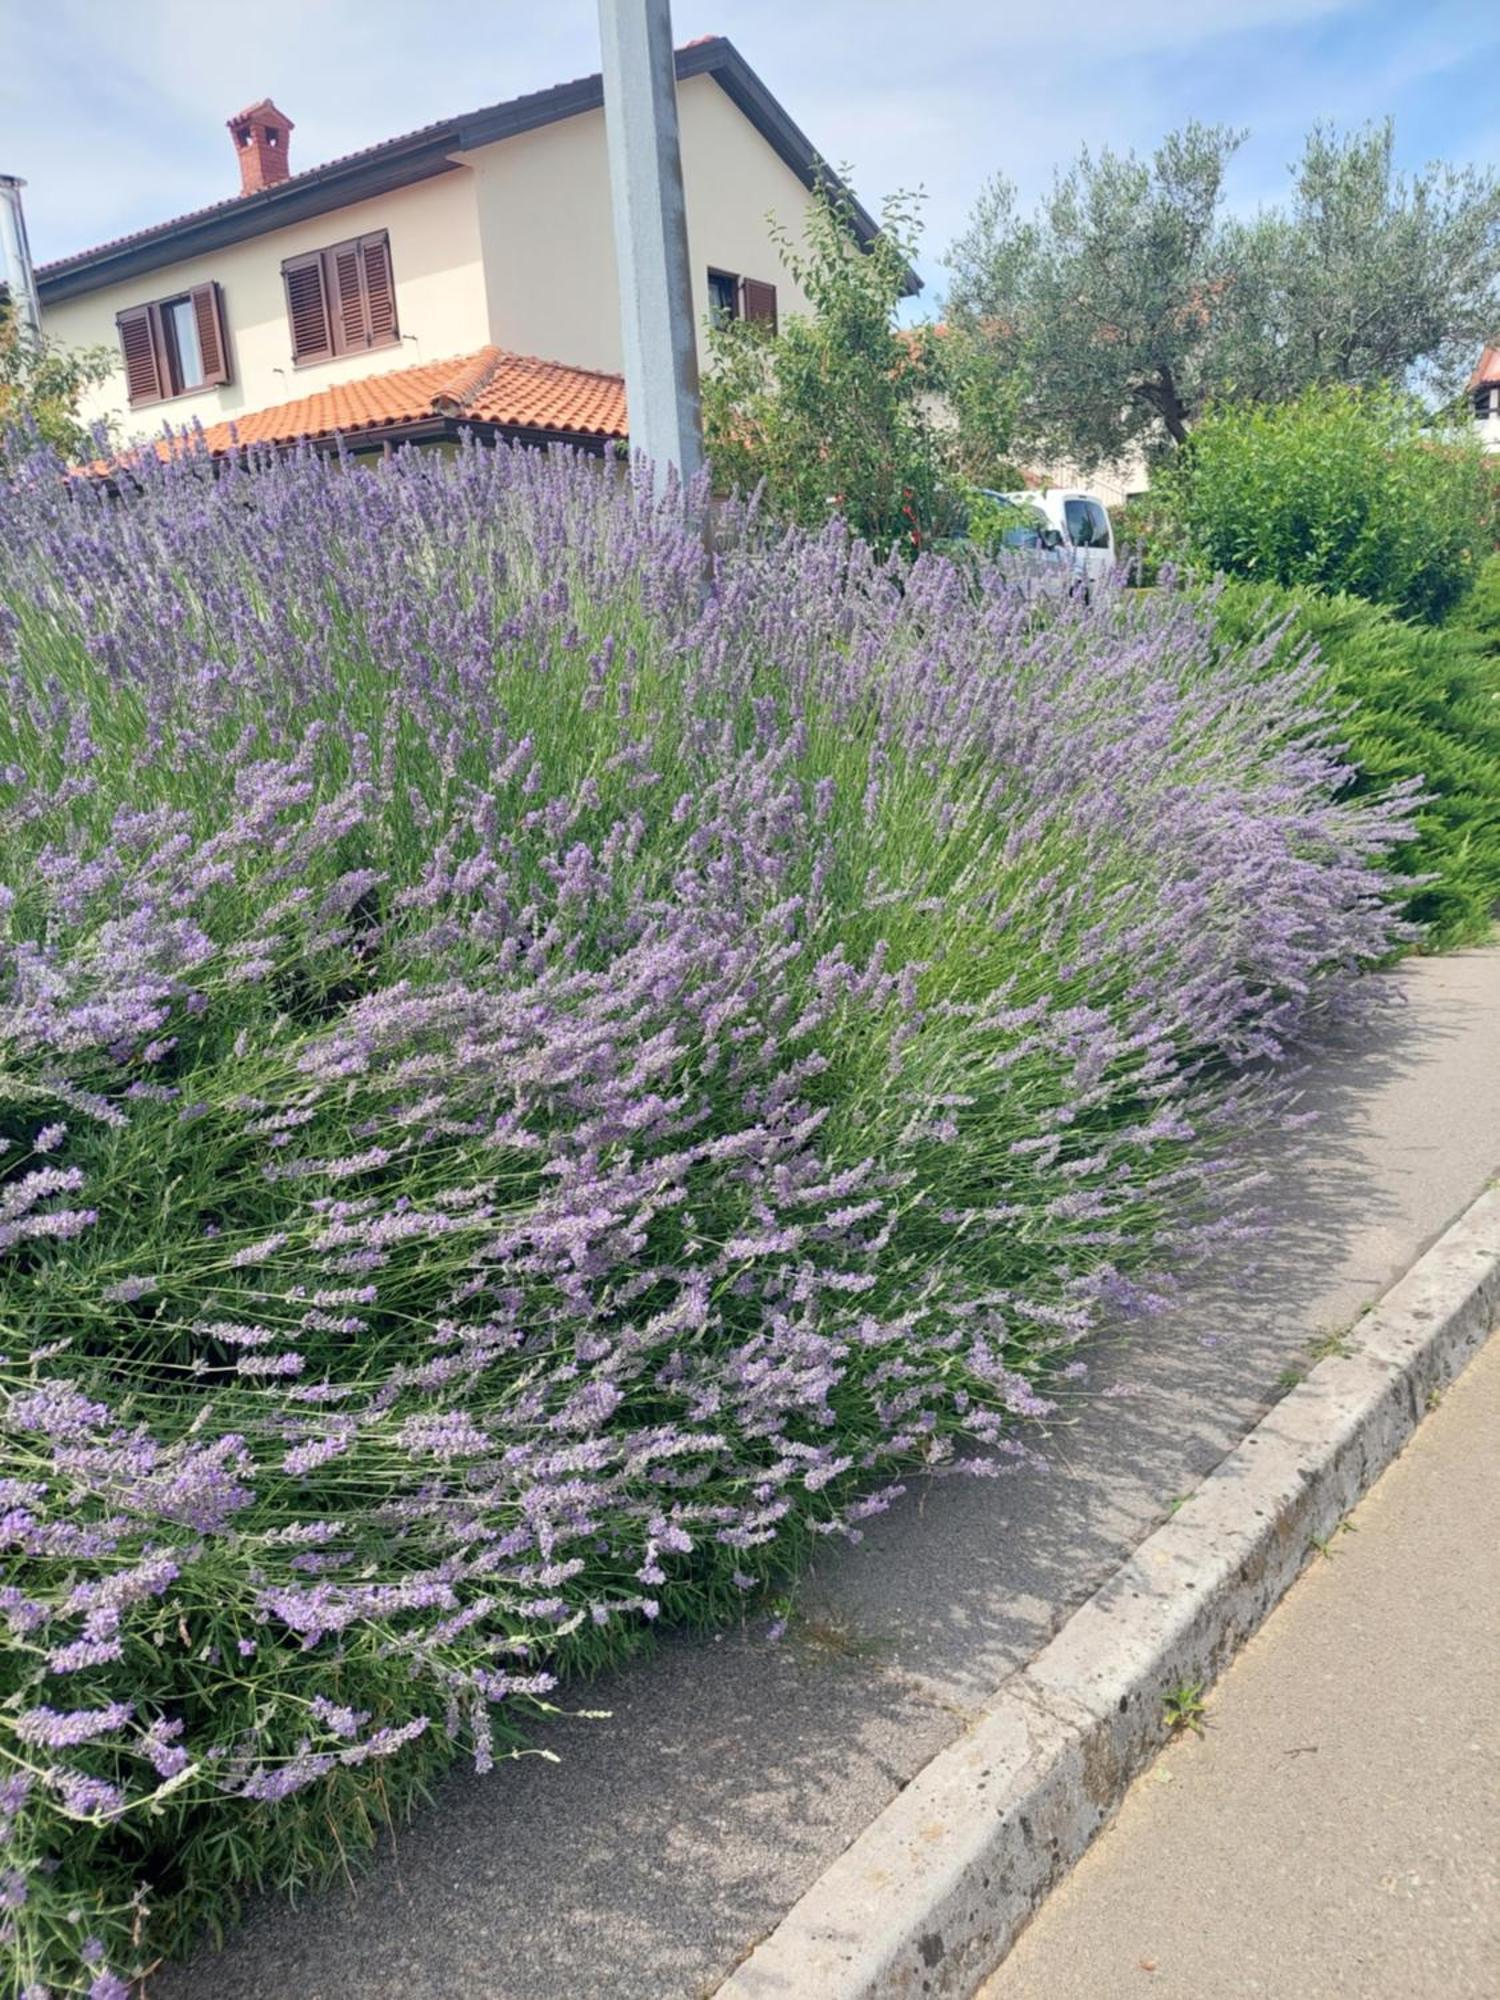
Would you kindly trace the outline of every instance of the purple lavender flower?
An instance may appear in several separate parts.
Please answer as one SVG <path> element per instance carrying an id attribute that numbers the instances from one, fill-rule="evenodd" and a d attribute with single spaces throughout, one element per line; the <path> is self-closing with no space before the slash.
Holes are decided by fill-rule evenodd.
<path id="1" fill-rule="evenodd" d="M 270 1845 L 282 1802 L 338 1770 L 340 1799 L 373 1761 L 467 1742 L 489 1764 L 496 1703 L 524 1719 L 598 1644 L 761 1580 L 789 1532 L 856 1536 L 917 1470 L 1015 1468 L 1094 1328 L 1160 1305 L 1170 1272 L 1243 1241 L 1255 1199 L 1234 1148 L 1281 1110 L 1271 1072 L 1328 1016 L 1356 1005 L 1358 968 L 1402 943 L 1381 860 L 1408 833 L 1414 794 L 1353 795 L 1313 663 L 1219 643 L 1204 607 L 1167 591 L 1036 605 L 928 557 L 896 573 L 843 533 L 781 536 L 750 512 L 721 512 L 708 593 L 693 513 L 561 455 L 471 448 L 450 462 L 402 457 L 357 480 L 308 454 L 204 470 L 185 452 L 111 499 L 43 464 L 10 469 L 0 544 L 0 769 L 7 781 L 0 1012 L 6 1074 L 50 1125 L 0 1156 L 0 1322 L 14 1328 L 0 1408 L 0 1607 L 28 1701 L 9 1725 L 48 1756 L 46 1781 L 0 1780 L 0 1839 L 44 1860 L 135 1801 L 152 1840 L 223 1814 Z M 50 1976 L 73 1992 L 112 1978 L 133 1883 L 125 1845 L 97 1852 L 87 1911 L 109 1953 Z M 10 1920 L 41 1932 L 36 1890 Z"/>
<path id="2" fill-rule="evenodd" d="M 120 1730 L 135 1711 L 131 1703 L 113 1702 L 101 1708 L 58 1711 L 44 1704 L 20 1711 L 14 1718 L 12 1726 L 18 1739 L 24 1743 L 55 1749 L 83 1743 Z"/>

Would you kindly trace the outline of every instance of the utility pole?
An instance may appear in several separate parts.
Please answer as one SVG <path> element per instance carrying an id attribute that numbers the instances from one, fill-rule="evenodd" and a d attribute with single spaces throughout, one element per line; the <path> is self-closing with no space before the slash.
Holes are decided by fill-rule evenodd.
<path id="1" fill-rule="evenodd" d="M 679 137 L 670 0 L 598 0 L 611 194 L 616 244 L 631 453 L 650 460 L 658 494 L 675 470 L 685 486 L 701 470 L 703 450 L 696 342 Z"/>
<path id="2" fill-rule="evenodd" d="M 34 343 L 41 340 L 40 314 L 25 225 L 21 194 L 25 182 L 16 176 L 0 174 L 0 279 L 8 288 L 12 309 L 19 324 Z"/>

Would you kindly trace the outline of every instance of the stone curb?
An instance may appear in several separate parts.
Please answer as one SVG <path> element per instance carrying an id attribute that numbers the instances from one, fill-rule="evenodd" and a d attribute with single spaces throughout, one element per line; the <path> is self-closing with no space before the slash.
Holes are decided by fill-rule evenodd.
<path id="1" fill-rule="evenodd" d="M 934 1758 L 806 1892 L 777 1927 L 716 1990 L 716 2000 L 914 2000 L 918 1995 L 969 1996 L 1002 1959 L 1031 1915 L 1112 1815 L 1132 1780 L 1167 1740 L 1161 1700 L 1171 1687 L 1214 1680 L 1288 1589 L 1313 1551 L 1403 1448 L 1435 1393 L 1457 1376 L 1500 1316 L 1500 1188 L 1485 1192 L 1354 1328 L 1346 1352 L 1324 1359 L 1229 1453 L 1174 1516 L 1150 1535 L 1026 1668 L 1008 1677 L 958 1740 Z"/>

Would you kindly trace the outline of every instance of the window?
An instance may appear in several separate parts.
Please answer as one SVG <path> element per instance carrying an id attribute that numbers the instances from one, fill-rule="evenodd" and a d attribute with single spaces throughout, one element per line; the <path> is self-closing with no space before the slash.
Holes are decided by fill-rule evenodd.
<path id="1" fill-rule="evenodd" d="M 739 318 L 768 325 L 773 333 L 777 330 L 777 292 L 773 284 L 746 278 L 711 267 L 708 272 L 708 285 L 710 316 L 715 322 Z"/>
<path id="2" fill-rule="evenodd" d="M 1095 501 L 1070 498 L 1064 501 L 1064 514 L 1069 540 L 1075 547 L 1108 549 L 1110 542 L 1109 522 L 1104 509 Z"/>
<path id="3" fill-rule="evenodd" d="M 1013 523 L 1004 529 L 1000 538 L 1002 547 L 1013 550 L 1039 550 L 1048 547 L 1049 525 L 1044 515 L 1037 509 L 1026 507 L 1015 507 Z M 1057 539 L 1054 533 L 1053 540 L 1054 546 Z"/>
<path id="4" fill-rule="evenodd" d="M 1477 420 L 1483 421 L 1495 413 L 1496 391 L 1490 387 L 1483 387 L 1474 392 L 1474 413 Z"/>
<path id="5" fill-rule="evenodd" d="M 295 363 L 301 364 L 399 343 L 392 270 L 387 232 L 378 232 L 287 260 L 282 265 Z"/>
<path id="6" fill-rule="evenodd" d="M 124 310 L 116 316 L 130 404 L 132 408 L 180 397 L 230 381 L 229 359 L 220 286 L 210 283 L 172 298 Z"/>
<path id="7" fill-rule="evenodd" d="M 710 317 L 716 323 L 737 318 L 739 313 L 739 279 L 733 274 L 711 268 L 708 272 L 708 288 Z"/>

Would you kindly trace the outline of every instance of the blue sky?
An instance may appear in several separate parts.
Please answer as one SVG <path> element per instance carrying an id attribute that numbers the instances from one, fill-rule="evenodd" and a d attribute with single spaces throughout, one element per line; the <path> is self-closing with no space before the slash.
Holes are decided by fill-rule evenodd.
<path id="1" fill-rule="evenodd" d="M 1306 127 L 1320 118 L 1348 127 L 1393 113 L 1406 165 L 1436 157 L 1500 166 L 1500 7 L 1491 0 L 1107 0 L 1061 7 L 1030 0 L 674 0 L 676 38 L 727 33 L 829 159 L 849 166 L 867 204 L 894 187 L 925 188 L 927 225 L 920 264 L 934 304 L 946 281 L 942 259 L 984 179 L 1001 170 L 1034 195 L 1083 143 L 1147 149 L 1167 130 L 1193 117 L 1251 128 L 1252 136 L 1235 163 L 1232 197 L 1243 208 L 1280 195 Z M 33 0 L 0 0 L 0 170 L 23 174 L 33 252 L 40 262 L 224 197 L 238 185 L 225 119 L 246 103 L 270 94 L 295 122 L 292 165 L 304 167 L 421 124 L 598 68 L 595 0 L 417 0 Z"/>

